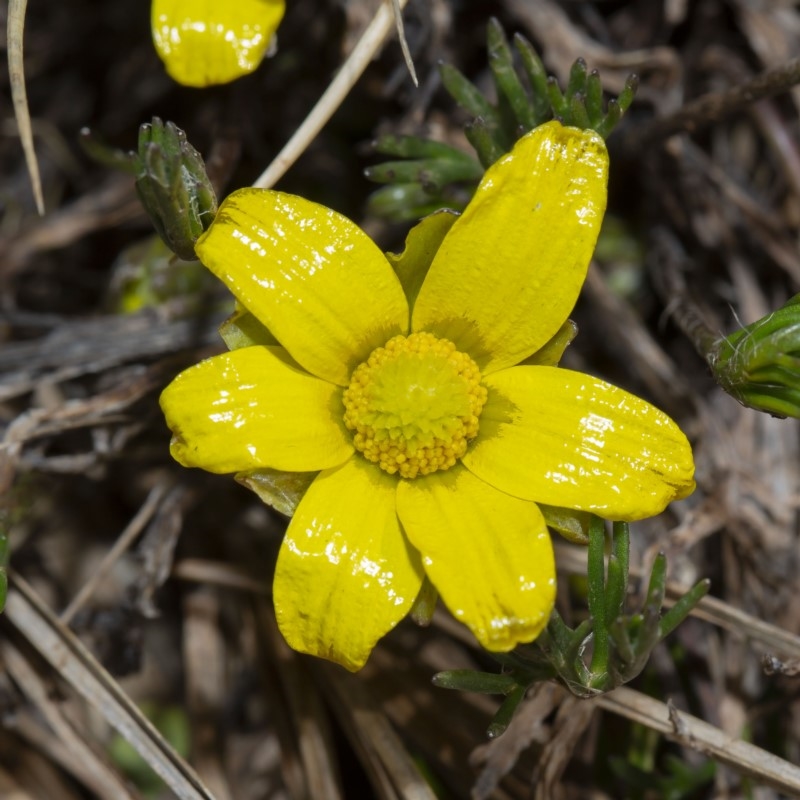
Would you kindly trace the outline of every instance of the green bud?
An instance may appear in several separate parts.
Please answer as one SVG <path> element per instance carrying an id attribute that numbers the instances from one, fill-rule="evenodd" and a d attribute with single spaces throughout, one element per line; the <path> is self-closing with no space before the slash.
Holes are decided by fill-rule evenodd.
<path id="1" fill-rule="evenodd" d="M 777 310 L 716 343 L 707 359 L 716 379 L 725 390 L 745 406 L 769 413 L 775 416 L 800 418 L 800 293 Z"/>
<path id="2" fill-rule="evenodd" d="M 217 200 L 212 186 L 207 176 L 202 158 L 187 140 L 185 133 L 171 122 L 164 123 L 157 117 L 151 123 L 140 125 L 136 185 L 138 194 L 158 233 L 171 250 L 184 260 L 196 260 L 194 245 L 197 239 L 211 223 L 217 211 Z"/>

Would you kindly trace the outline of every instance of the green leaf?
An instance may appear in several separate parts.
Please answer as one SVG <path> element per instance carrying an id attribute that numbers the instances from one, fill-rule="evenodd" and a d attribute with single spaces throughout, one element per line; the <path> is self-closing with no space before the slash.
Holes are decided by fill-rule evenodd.
<path id="1" fill-rule="evenodd" d="M 414 136 L 399 136 L 389 134 L 382 136 L 372 144 L 376 152 L 387 155 L 392 155 L 404 158 L 462 158 L 473 161 L 471 156 L 447 144 Z"/>
<path id="2" fill-rule="evenodd" d="M 506 153 L 506 149 L 498 142 L 489 126 L 483 118 L 478 118 L 466 125 L 464 131 L 466 137 L 477 153 L 481 163 L 487 169 Z"/>
<path id="3" fill-rule="evenodd" d="M 441 64 L 439 69 L 444 87 L 457 103 L 474 117 L 481 117 L 486 120 L 489 125 L 496 129 L 500 127 L 500 119 L 496 111 L 478 88 L 473 84 L 456 68 L 447 64 Z"/>
<path id="4" fill-rule="evenodd" d="M 369 198 L 368 205 L 370 212 L 389 220 L 398 222 L 425 217 L 445 207 L 464 208 L 469 198 L 464 198 L 462 204 L 452 199 L 430 194 L 418 183 L 399 183 L 388 185 L 372 193 Z"/>
<path id="5" fill-rule="evenodd" d="M 507 695 L 517 687 L 517 681 L 509 674 L 500 674 L 481 672 L 465 669 L 440 672 L 433 676 L 432 682 L 436 687 L 485 694 L 500 694 Z"/>
<path id="6" fill-rule="evenodd" d="M 487 34 L 489 63 L 498 91 L 498 95 L 505 97 L 513 113 L 517 123 L 524 131 L 528 131 L 535 127 L 537 123 L 536 116 L 529 97 L 515 70 L 511 51 L 503 29 L 496 17 L 489 21 Z"/>
<path id="7" fill-rule="evenodd" d="M 531 85 L 532 93 L 532 105 L 536 126 L 552 118 L 552 111 L 548 97 L 547 74 L 539 57 L 531 43 L 522 34 L 515 34 L 514 43 L 519 54 L 525 72 Z"/>
<path id="8" fill-rule="evenodd" d="M 528 686 L 518 686 L 510 692 L 499 708 L 487 730 L 487 735 L 490 739 L 495 738 L 505 732 L 510 724 L 517 708 L 524 698 L 527 691 Z"/>
<path id="9" fill-rule="evenodd" d="M 440 157 L 436 158 L 386 162 L 365 168 L 364 173 L 367 178 L 378 183 L 419 183 L 426 191 L 433 193 L 444 188 L 449 183 L 463 181 L 479 181 L 484 171 L 474 159 L 463 155 L 457 159 Z"/>
<path id="10" fill-rule="evenodd" d="M 662 617 L 659 623 L 659 640 L 663 639 L 671 633 L 690 613 L 710 590 L 710 580 L 705 579 L 700 581 L 688 592 L 679 599 Z"/>

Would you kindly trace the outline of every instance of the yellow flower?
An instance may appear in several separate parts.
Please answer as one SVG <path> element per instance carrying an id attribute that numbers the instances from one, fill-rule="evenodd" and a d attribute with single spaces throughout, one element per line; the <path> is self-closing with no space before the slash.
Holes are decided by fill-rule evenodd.
<path id="1" fill-rule="evenodd" d="M 153 0 L 151 8 L 151 25 L 154 44 L 170 76 L 179 83 L 189 86 L 199 87 L 230 82 L 255 70 L 265 55 L 285 11 L 285 0 L 236 0 L 226 3 L 215 0 Z"/>
<path id="2" fill-rule="evenodd" d="M 386 256 L 351 220 L 309 201 L 279 192 L 244 189 L 229 197 L 196 247 L 200 260 L 229 287 L 249 317 L 265 325 L 263 344 L 241 347 L 185 370 L 164 392 L 160 401 L 173 435 L 171 453 L 182 464 L 246 479 L 270 470 L 307 474 L 310 486 L 296 509 L 281 547 L 274 580 L 274 599 L 279 626 L 292 648 L 336 661 L 352 670 L 362 667 L 375 643 L 409 612 L 427 575 L 452 613 L 491 651 L 507 651 L 536 637 L 547 623 L 556 595 L 552 545 L 538 502 L 627 521 L 651 516 L 694 489 L 691 447 L 675 424 L 655 407 L 601 380 L 556 367 L 548 343 L 565 323 L 582 286 L 605 208 L 608 153 L 599 135 L 551 122 L 523 137 L 510 154 L 489 169 L 464 215 L 435 214 L 411 231 L 404 254 Z"/>

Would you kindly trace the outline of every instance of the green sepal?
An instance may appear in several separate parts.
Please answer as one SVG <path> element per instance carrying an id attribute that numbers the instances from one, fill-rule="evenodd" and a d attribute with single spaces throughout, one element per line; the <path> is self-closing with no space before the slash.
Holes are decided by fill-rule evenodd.
<path id="1" fill-rule="evenodd" d="M 431 623 L 438 601 L 439 594 L 436 588 L 426 575 L 423 579 L 422 585 L 409 614 L 412 620 L 418 625 L 422 627 L 427 627 Z"/>
<path id="2" fill-rule="evenodd" d="M 537 503 L 548 527 L 572 543 L 585 546 L 589 544 L 589 527 L 592 515 L 588 512 L 556 507 Z"/>
<path id="3" fill-rule="evenodd" d="M 219 326 L 218 332 L 229 350 L 233 350 L 258 345 L 270 346 L 281 345 L 270 331 L 254 315 L 237 302 L 235 312 Z"/>
<path id="4" fill-rule="evenodd" d="M 313 481 L 319 473 L 315 472 L 284 472 L 265 468 L 246 472 L 242 472 L 235 475 L 235 479 L 240 483 L 255 492 L 263 502 L 288 517 L 293 516 L 300 502 Z"/>
<path id="5" fill-rule="evenodd" d="M 408 300 L 410 312 L 413 312 L 414 303 L 432 262 L 444 239 L 459 215 L 449 210 L 441 210 L 424 218 L 410 230 L 406 238 L 404 251 L 400 254 L 386 253 L 387 258 L 397 274 Z"/>

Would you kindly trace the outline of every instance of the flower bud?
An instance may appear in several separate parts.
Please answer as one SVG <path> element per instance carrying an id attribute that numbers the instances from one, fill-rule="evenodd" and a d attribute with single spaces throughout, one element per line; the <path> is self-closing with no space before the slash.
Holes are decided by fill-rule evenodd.
<path id="1" fill-rule="evenodd" d="M 781 417 L 800 417 L 800 293 L 789 300 L 784 306 L 729 336 L 718 341 L 708 358 L 708 362 L 717 380 L 723 388 L 743 405 Z"/>
<path id="2" fill-rule="evenodd" d="M 205 170 L 203 159 L 187 140 L 184 132 L 171 122 L 164 123 L 157 117 L 151 123 L 140 125 L 136 185 L 137 192 L 158 233 L 171 250 L 184 260 L 195 260 L 194 243 L 214 219 L 217 208 L 216 196 Z"/>

